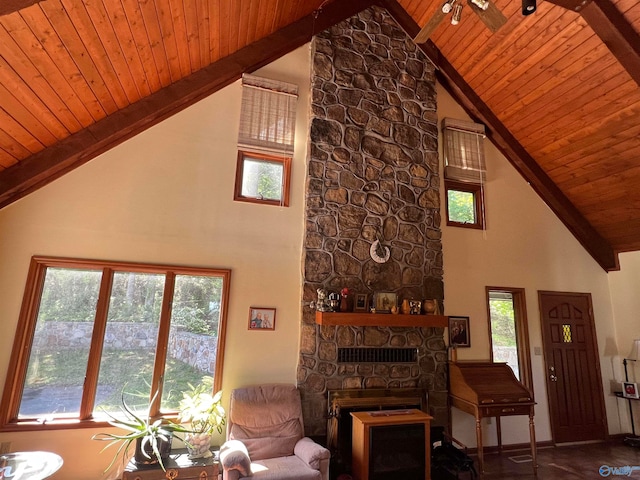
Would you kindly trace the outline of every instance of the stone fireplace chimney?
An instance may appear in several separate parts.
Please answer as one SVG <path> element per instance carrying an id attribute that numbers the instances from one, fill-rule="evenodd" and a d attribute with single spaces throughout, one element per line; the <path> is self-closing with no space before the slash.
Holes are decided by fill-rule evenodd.
<path id="1" fill-rule="evenodd" d="M 437 299 L 442 308 L 443 280 L 440 210 L 435 77 L 432 64 L 384 9 L 372 7 L 318 35 L 313 39 L 310 151 L 306 189 L 306 227 L 303 255 L 304 288 L 303 301 L 305 305 L 315 299 L 318 287 L 337 292 L 345 286 L 355 293 L 396 292 L 399 299 Z M 316 326 L 314 309 L 304 306 L 302 316 L 298 385 L 302 395 L 307 435 L 319 436 L 326 434 L 327 394 L 330 390 L 380 388 L 418 388 L 428 391 L 429 410 L 436 425 L 447 425 L 446 351 L 442 328 L 386 327 L 384 314 L 380 314 L 380 327 Z M 338 350 L 348 347 L 416 349 L 417 355 L 413 362 L 339 362 Z M 377 238 L 390 249 L 391 257 L 386 263 L 375 263 L 370 254 L 370 247 Z"/>

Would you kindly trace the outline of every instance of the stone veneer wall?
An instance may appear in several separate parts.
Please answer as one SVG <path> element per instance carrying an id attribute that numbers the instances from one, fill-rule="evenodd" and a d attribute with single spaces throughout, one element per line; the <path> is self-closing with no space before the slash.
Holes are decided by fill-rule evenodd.
<path id="1" fill-rule="evenodd" d="M 318 287 L 336 291 L 346 287 L 357 293 L 396 292 L 399 299 L 443 299 L 436 102 L 434 68 L 384 9 L 373 7 L 314 37 L 312 45 L 312 112 L 310 152 L 306 190 L 306 227 L 303 264 L 304 280 L 303 302 L 314 301 Z M 442 328 L 336 327 L 320 327 L 315 324 L 315 311 L 303 307 L 298 384 L 302 395 L 307 435 L 323 435 L 326 431 L 327 391 L 332 389 L 417 387 L 429 390 L 431 411 L 437 424 L 446 425 L 446 352 Z M 418 349 L 418 364 L 337 364 L 337 348 L 352 347 L 414 347 Z M 386 264 L 377 264 L 370 258 L 369 249 L 376 237 L 391 249 L 391 258 Z"/>

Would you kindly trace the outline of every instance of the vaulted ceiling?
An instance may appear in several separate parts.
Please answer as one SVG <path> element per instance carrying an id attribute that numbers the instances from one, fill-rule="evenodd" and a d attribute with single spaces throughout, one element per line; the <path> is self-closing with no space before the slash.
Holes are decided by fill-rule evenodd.
<path id="1" fill-rule="evenodd" d="M 286 53 L 306 43 L 316 33 L 374 4 L 387 8 L 409 35 L 415 36 L 441 6 L 442 0 L 169 0 L 1 0 L 0 5 L 0 209 L 138 133 Z M 438 78 L 475 120 L 484 123 L 492 140 L 594 258 L 605 270 L 617 269 L 617 252 L 640 249 L 640 3 L 636 0 L 540 0 L 535 14 L 522 16 L 520 0 L 495 0 L 495 5 L 507 18 L 506 24 L 493 33 L 466 4 L 459 25 L 452 26 L 446 17 L 421 46 L 438 69 Z"/>

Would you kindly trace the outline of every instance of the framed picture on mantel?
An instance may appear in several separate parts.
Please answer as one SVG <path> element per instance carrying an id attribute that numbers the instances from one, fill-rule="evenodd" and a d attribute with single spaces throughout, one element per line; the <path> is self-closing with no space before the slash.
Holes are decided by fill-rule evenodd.
<path id="1" fill-rule="evenodd" d="M 367 312 L 368 310 L 368 294 L 364 293 L 366 294 L 355 294 L 354 308 L 354 312 Z"/>
<path id="2" fill-rule="evenodd" d="M 374 298 L 374 308 L 376 309 L 376 313 L 390 313 L 392 306 L 397 306 L 397 294 L 393 292 L 376 292 Z"/>

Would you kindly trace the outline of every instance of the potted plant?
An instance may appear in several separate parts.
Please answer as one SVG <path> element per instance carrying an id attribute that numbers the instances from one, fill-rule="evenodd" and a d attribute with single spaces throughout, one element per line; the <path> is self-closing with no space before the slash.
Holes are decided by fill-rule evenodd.
<path id="1" fill-rule="evenodd" d="M 120 408 L 122 415 L 117 416 L 105 411 L 109 418 L 108 424 L 125 430 L 129 433 L 122 434 L 110 433 L 101 433 L 94 435 L 91 439 L 110 442 L 103 450 L 114 446 L 119 445 L 114 457 L 105 471 L 109 470 L 114 464 L 120 454 L 124 463 L 128 457 L 128 451 L 132 443 L 137 443 L 133 459 L 136 464 L 141 465 L 159 464 L 165 470 L 163 461 L 170 455 L 172 438 L 176 432 L 185 433 L 189 431 L 179 424 L 165 421 L 161 419 L 154 420 L 150 414 L 150 408 L 158 394 L 156 393 L 144 415 L 138 415 L 126 404 L 124 391 Z"/>
<path id="2" fill-rule="evenodd" d="M 198 386 L 189 385 L 190 390 L 184 393 L 179 405 L 180 410 L 179 418 L 182 423 L 189 423 L 190 427 L 184 441 L 188 449 L 190 458 L 205 458 L 211 456 L 210 447 L 211 436 L 215 428 L 220 434 L 226 422 L 226 413 L 221 404 L 222 390 L 213 395 L 213 377 L 206 376 Z"/>

